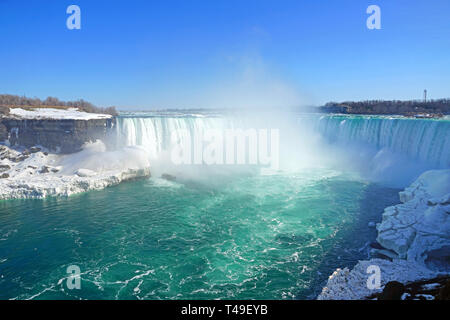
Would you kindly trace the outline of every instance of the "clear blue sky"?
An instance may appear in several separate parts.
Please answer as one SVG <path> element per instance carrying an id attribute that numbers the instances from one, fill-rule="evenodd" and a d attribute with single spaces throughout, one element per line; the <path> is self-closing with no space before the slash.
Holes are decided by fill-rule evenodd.
<path id="1" fill-rule="evenodd" d="M 330 101 L 370 99 L 402 99 L 421 98 L 423 89 L 428 89 L 431 98 L 450 97 L 450 0 L 421 1 L 415 0 L 351 0 L 328 1 L 296 0 L 292 1 L 236 0 L 133 1 L 79 0 L 46 0 L 36 1 L 0 0 L 0 92 L 44 98 L 51 95 L 65 100 L 83 98 L 101 106 L 113 105 L 133 109 L 195 107 L 218 107 L 247 105 L 277 107 L 281 105 L 312 104 L 317 105 Z M 81 7 L 81 30 L 67 30 L 66 25 L 66 9 L 71 3 Z M 381 7 L 381 30 L 367 30 L 366 25 L 366 9 L 371 3 Z"/>

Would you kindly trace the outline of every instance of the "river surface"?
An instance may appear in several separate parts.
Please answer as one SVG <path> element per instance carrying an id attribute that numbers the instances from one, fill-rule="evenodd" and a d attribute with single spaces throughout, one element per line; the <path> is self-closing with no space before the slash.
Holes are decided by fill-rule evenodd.
<path id="1" fill-rule="evenodd" d="M 314 298 L 331 272 L 338 266 L 352 266 L 360 259 L 367 258 L 368 244 L 376 238 L 376 230 L 367 226 L 370 221 L 379 222 L 384 207 L 398 202 L 397 190 L 363 182 L 339 172 L 327 170 L 294 174 L 238 177 L 218 187 L 211 188 L 200 184 L 181 184 L 153 178 L 139 181 L 122 183 L 118 186 L 65 198 L 52 198 L 41 200 L 16 200 L 0 202 L 0 299 L 62 299 L 66 298 L 99 299 L 300 299 Z M 68 290 L 66 268 L 71 265 L 79 266 L 81 273 L 81 289 Z"/>

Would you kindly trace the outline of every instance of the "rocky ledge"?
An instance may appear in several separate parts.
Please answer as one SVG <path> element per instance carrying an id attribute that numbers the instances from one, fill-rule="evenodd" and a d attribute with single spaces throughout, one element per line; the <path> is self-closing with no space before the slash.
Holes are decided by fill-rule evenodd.
<path id="1" fill-rule="evenodd" d="M 381 293 L 386 284 L 393 281 L 405 284 L 438 277 L 445 277 L 450 275 L 450 170 L 432 170 L 424 173 L 409 187 L 400 193 L 400 204 L 386 208 L 383 214 L 381 223 L 377 225 L 379 247 L 371 251 L 372 260 L 361 261 L 352 269 L 338 269 L 330 276 L 326 285 L 319 296 L 318 300 L 335 299 L 366 299 L 374 294 Z M 367 283 L 370 275 L 369 266 L 379 266 L 381 283 L 378 289 L 369 289 Z"/>
<path id="2" fill-rule="evenodd" d="M 38 145 L 56 153 L 71 153 L 80 151 L 83 145 L 88 142 L 93 142 L 99 139 L 108 143 L 110 133 L 115 123 L 115 118 L 110 115 L 82 112 L 75 108 L 62 109 L 46 108 L 36 108 L 29 110 L 18 108 L 11 108 L 7 114 L 0 114 L 0 142 L 6 142 L 12 146 L 23 146 L 27 148 Z"/>
<path id="3" fill-rule="evenodd" d="M 114 125 L 114 119 L 98 119 L 82 120 L 60 119 L 25 119 L 3 118 L 0 124 L 0 132 L 3 132 L 1 140 L 8 141 L 11 146 L 20 146 L 31 147 L 37 145 L 42 146 L 51 151 L 61 153 L 71 153 L 80 151 L 83 145 L 87 142 L 92 142 L 98 140 L 109 141 L 108 137 L 110 130 Z"/>

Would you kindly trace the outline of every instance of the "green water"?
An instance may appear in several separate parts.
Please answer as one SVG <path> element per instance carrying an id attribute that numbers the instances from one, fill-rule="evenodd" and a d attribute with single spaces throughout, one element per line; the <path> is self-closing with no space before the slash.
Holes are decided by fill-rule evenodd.
<path id="1" fill-rule="evenodd" d="M 104 190 L 86 193 L 66 198 L 50 198 L 42 200 L 13 200 L 0 202 L 0 299 L 6 299 L 217 299 L 313 299 L 335 267 L 353 266 L 356 261 L 367 257 L 368 243 L 376 238 L 376 230 L 367 226 L 368 221 L 380 221 L 384 207 L 398 202 L 397 190 L 368 183 L 336 171 L 316 169 L 312 171 L 270 176 L 256 175 L 236 177 L 212 186 L 193 182 L 173 183 L 158 179 L 149 179 L 124 183 Z M 68 265 L 78 265 L 81 270 L 81 289 L 68 290 L 66 282 Z"/>

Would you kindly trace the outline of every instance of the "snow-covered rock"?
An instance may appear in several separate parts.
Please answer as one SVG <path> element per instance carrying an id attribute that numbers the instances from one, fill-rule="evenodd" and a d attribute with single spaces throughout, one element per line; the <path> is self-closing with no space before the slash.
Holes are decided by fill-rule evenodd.
<path id="1" fill-rule="evenodd" d="M 92 170 L 86 169 L 81 168 L 76 171 L 75 174 L 80 177 L 91 177 L 96 175 L 96 172 Z"/>
<path id="2" fill-rule="evenodd" d="M 394 206 L 387 207 L 382 216 L 382 222 L 377 225 L 378 234 L 377 241 L 385 248 L 374 250 L 393 260 L 377 259 L 361 261 L 352 269 L 337 269 L 329 278 L 318 299 L 363 299 L 381 290 L 388 281 L 396 281 L 404 283 L 424 279 L 429 279 L 437 276 L 450 274 L 450 266 L 447 261 L 450 256 L 450 169 L 445 170 L 433 170 L 423 173 L 414 183 L 399 194 L 402 203 Z M 368 289 L 367 281 L 371 275 L 366 268 L 372 265 L 380 267 L 381 285 L 379 289 Z"/>
<path id="3" fill-rule="evenodd" d="M 1 162 L 5 169 L 9 167 L 4 173 L 8 174 L 7 178 L 0 179 L 0 199 L 23 198 L 43 198 L 49 196 L 66 196 L 91 190 L 96 190 L 117 184 L 122 181 L 149 176 L 150 172 L 149 156 L 145 150 L 137 147 L 129 147 L 114 151 L 107 151 L 103 143 L 98 141 L 86 145 L 82 151 L 68 155 L 63 155 L 48 153 L 43 150 L 32 153 L 26 158 L 18 162 L 12 161 L 22 154 L 17 151 L 4 146 L 3 151 L 10 158 L 4 158 Z"/>
<path id="4" fill-rule="evenodd" d="M 379 293 L 386 284 L 391 281 L 396 281 L 405 283 L 421 279 L 428 279 L 436 276 L 436 273 L 428 269 L 402 259 L 391 261 L 383 259 L 370 259 L 372 260 L 359 261 L 357 265 L 351 270 L 347 268 L 342 269 L 338 269 L 330 276 L 326 285 L 322 290 L 321 294 L 318 296 L 318 300 L 354 300 L 363 299 L 375 293 Z M 380 287 L 373 289 L 368 283 L 369 277 L 374 274 L 368 266 L 375 266 L 380 268 Z"/>
<path id="5" fill-rule="evenodd" d="M 382 246 L 395 252 L 399 258 L 405 259 L 422 264 L 426 264 L 429 253 L 433 251 L 442 249 L 447 250 L 450 256 L 450 170 L 432 170 L 424 173 L 409 187 L 400 193 L 400 199 L 403 203 L 398 205 L 386 208 L 383 214 L 382 222 L 377 226 L 378 234 L 377 240 Z"/>

